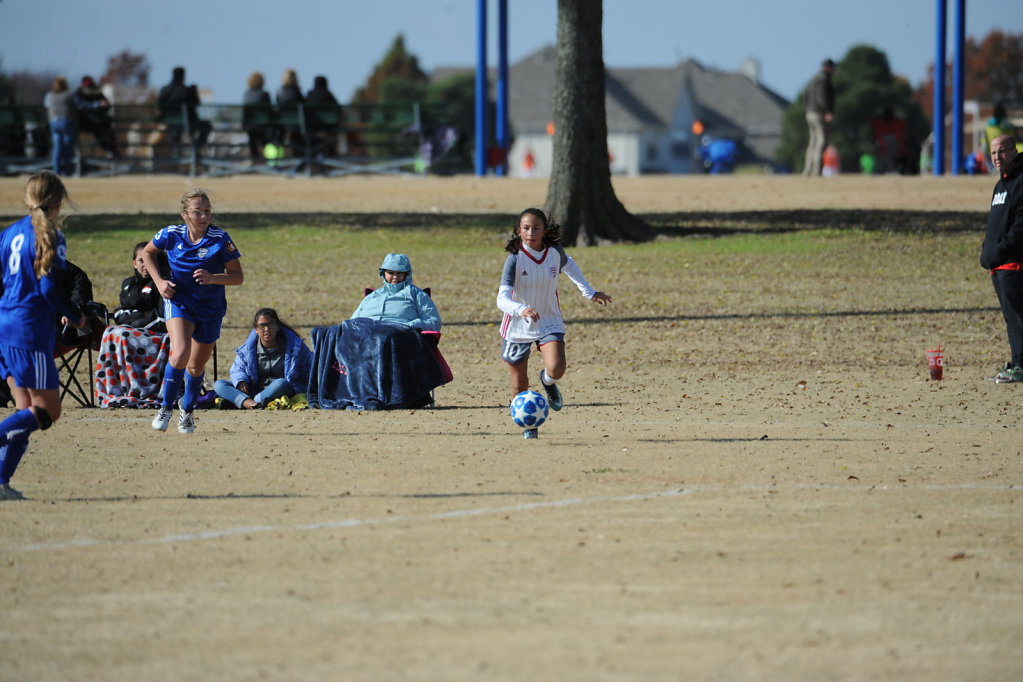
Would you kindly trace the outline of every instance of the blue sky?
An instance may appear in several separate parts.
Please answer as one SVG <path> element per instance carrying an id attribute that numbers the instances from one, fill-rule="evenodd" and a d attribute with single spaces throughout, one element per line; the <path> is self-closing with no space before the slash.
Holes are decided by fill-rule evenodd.
<path id="1" fill-rule="evenodd" d="M 272 92 L 285 68 L 296 68 L 303 90 L 310 88 L 314 75 L 326 75 L 336 96 L 345 102 L 364 81 L 399 32 L 404 35 L 407 49 L 418 57 L 425 71 L 442 66 L 472 66 L 475 59 L 476 0 L 298 0 L 291 2 L 255 0 L 0 0 L 0 66 L 5 71 L 54 71 L 75 83 L 85 74 L 96 76 L 104 71 L 108 57 L 123 50 L 146 54 L 152 67 L 150 84 L 158 87 L 168 81 L 174 65 L 186 66 L 189 82 L 213 91 L 216 103 L 239 102 L 249 73 L 262 70 Z M 934 60 L 935 0 L 604 0 L 604 48 L 607 67 L 667 66 L 691 57 L 707 65 L 733 71 L 749 56 L 761 62 L 761 81 L 786 98 L 794 99 L 826 55 L 838 60 L 853 44 L 868 43 L 886 52 L 894 71 L 916 85 L 926 77 L 927 67 Z M 509 58 L 513 62 L 556 39 L 556 0 L 509 0 Z M 1010 33 L 1023 33 L 1023 3 L 1018 0 L 967 0 L 967 35 L 980 38 L 996 27 Z M 497 51 L 493 22 L 497 1 L 489 0 L 491 66 Z M 955 0 L 949 0 L 948 27 L 951 35 Z"/>

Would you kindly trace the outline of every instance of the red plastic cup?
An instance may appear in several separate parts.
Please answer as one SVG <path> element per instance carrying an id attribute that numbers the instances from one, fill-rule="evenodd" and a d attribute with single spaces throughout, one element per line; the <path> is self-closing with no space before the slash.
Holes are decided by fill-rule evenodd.
<path id="1" fill-rule="evenodd" d="M 930 380 L 935 381 L 940 381 L 943 377 L 943 372 L 944 360 L 940 345 L 936 350 L 926 350 Z"/>

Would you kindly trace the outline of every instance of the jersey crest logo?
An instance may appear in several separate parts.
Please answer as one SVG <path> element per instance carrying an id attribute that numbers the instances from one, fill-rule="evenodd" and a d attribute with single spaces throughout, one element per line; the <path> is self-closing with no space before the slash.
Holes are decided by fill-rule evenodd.
<path id="1" fill-rule="evenodd" d="M 235 253 L 237 250 L 233 242 L 228 242 L 227 247 L 227 251 L 230 253 Z"/>
<path id="2" fill-rule="evenodd" d="M 205 247 L 203 247 L 198 250 L 197 254 L 200 259 L 205 259 L 209 253 L 209 249 Z"/>

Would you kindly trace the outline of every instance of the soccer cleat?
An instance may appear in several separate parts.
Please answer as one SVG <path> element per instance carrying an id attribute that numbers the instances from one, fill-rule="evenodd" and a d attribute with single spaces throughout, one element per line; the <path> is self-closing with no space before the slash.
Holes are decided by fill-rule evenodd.
<path id="1" fill-rule="evenodd" d="M 523 431 L 524 439 L 538 439 L 538 429 L 534 428 L 532 429 L 527 429 Z"/>
<path id="2" fill-rule="evenodd" d="M 1018 383 L 1023 382 L 1023 367 L 1013 367 L 1002 370 L 995 377 L 995 382 L 1000 384 L 1011 383 Z"/>
<path id="3" fill-rule="evenodd" d="M 188 434 L 193 433 L 195 429 L 194 420 L 194 412 L 181 410 L 180 412 L 178 428 L 179 432 L 183 434 Z"/>
<path id="4" fill-rule="evenodd" d="M 0 485 L 0 500 L 22 500 L 26 499 L 22 493 L 12 487 L 8 484 Z"/>
<path id="5" fill-rule="evenodd" d="M 999 375 L 1003 372 L 1008 370 L 1012 368 L 1011 362 L 1007 362 L 996 374 L 989 376 L 985 377 L 985 380 L 992 381 L 996 381 Z"/>
<path id="6" fill-rule="evenodd" d="M 557 386 L 557 384 L 547 385 L 543 382 L 543 370 L 541 370 L 540 377 L 540 383 L 545 392 L 549 406 L 552 410 L 557 411 L 561 410 L 563 406 L 563 401 L 561 393 Z"/>
<path id="7" fill-rule="evenodd" d="M 152 425 L 155 430 L 163 432 L 167 430 L 172 414 L 172 408 L 165 406 L 161 406 L 156 416 L 153 420 Z"/>

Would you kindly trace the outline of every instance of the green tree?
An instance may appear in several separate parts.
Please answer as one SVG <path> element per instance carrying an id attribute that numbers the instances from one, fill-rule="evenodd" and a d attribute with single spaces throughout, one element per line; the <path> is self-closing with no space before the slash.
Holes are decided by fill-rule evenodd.
<path id="1" fill-rule="evenodd" d="M 886 108 L 891 107 L 897 116 L 907 121 L 911 140 L 921 141 L 927 135 L 929 121 L 914 98 L 913 90 L 905 79 L 892 74 L 886 54 L 870 45 L 856 45 L 850 49 L 837 65 L 833 80 L 836 95 L 835 118 L 831 128 L 830 143 L 838 149 L 842 172 L 857 172 L 861 155 L 875 153 L 874 138 L 869 123 Z M 775 159 L 798 172 L 802 170 L 808 134 L 805 119 L 805 89 L 786 112 L 783 121 L 782 140 Z"/>
<path id="2" fill-rule="evenodd" d="M 349 120 L 354 119 L 365 127 L 356 138 L 356 148 L 366 147 L 366 153 L 377 156 L 394 155 L 397 151 L 394 146 L 395 134 L 411 125 L 413 108 L 418 105 L 421 125 L 425 134 L 441 126 L 452 126 L 458 134 L 456 149 L 447 155 L 447 171 L 467 166 L 471 161 L 474 120 L 474 99 L 475 81 L 472 73 L 457 74 L 443 81 L 431 82 L 419 66 L 417 57 L 406 50 L 403 37 L 399 35 L 370 75 L 365 85 L 358 89 L 349 108 Z M 405 138 L 404 143 L 410 143 L 412 138 Z"/>
<path id="3" fill-rule="evenodd" d="M 417 85 L 425 87 L 429 80 L 426 74 L 420 69 L 417 57 L 406 50 L 403 35 L 399 34 L 394 40 L 381 62 L 375 66 L 365 85 L 357 90 L 352 101 L 356 104 L 370 104 L 382 101 L 385 96 L 394 96 L 396 92 L 395 79 L 411 86 Z"/>
<path id="4" fill-rule="evenodd" d="M 995 29 L 978 43 L 973 37 L 967 38 L 964 48 L 965 71 L 964 78 L 964 99 L 976 100 L 989 105 L 999 102 L 1023 102 L 1023 34 L 1007 34 Z M 928 78 L 916 89 L 915 98 L 927 116 L 933 118 L 934 66 L 933 61 L 928 67 Z M 951 106 L 951 80 L 953 76 L 953 65 L 950 61 L 946 66 L 947 87 L 946 92 L 946 105 Z"/>
<path id="5" fill-rule="evenodd" d="M 472 162 L 475 122 L 475 77 L 472 72 L 454 75 L 442 81 L 431 83 L 425 94 L 423 114 L 424 123 L 430 127 L 449 126 L 455 130 L 458 136 L 455 149 L 448 153 L 446 166 L 448 171 L 455 170 L 470 170 Z"/>
<path id="6" fill-rule="evenodd" d="M 100 78 L 101 83 L 112 83 L 117 85 L 142 88 L 147 87 L 151 67 L 145 54 L 141 53 L 136 54 L 125 50 L 108 58 L 106 71 Z"/>

